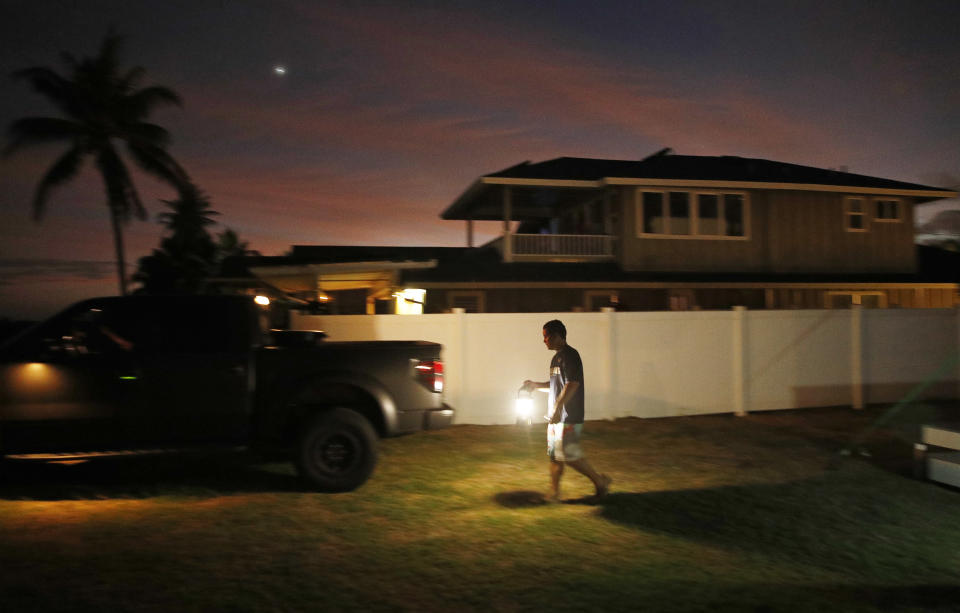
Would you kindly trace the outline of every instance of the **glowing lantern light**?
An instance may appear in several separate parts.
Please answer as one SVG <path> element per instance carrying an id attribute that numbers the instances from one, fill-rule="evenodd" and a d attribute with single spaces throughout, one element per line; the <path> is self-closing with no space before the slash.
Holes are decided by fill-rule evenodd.
<path id="1" fill-rule="evenodd" d="M 516 424 L 522 424 L 531 425 L 533 417 L 534 405 L 531 392 L 523 387 L 521 387 L 517 394 L 515 405 Z"/>

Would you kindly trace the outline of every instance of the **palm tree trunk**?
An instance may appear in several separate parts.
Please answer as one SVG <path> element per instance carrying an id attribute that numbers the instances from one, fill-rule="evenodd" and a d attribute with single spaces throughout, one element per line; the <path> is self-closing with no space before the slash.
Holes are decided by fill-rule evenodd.
<path id="1" fill-rule="evenodd" d="M 125 270 L 124 245 L 122 231 L 122 221 L 120 213 L 116 211 L 115 207 L 111 206 L 111 220 L 114 238 L 120 294 L 122 296 L 127 295 L 127 286 Z"/>

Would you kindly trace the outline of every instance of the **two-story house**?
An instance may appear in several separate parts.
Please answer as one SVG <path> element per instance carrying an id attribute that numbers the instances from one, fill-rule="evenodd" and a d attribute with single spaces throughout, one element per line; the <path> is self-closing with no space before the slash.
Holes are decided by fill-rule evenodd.
<path id="1" fill-rule="evenodd" d="M 932 282 L 918 275 L 912 211 L 917 204 L 958 195 L 955 191 L 838 171 L 758 159 L 675 155 L 666 150 L 638 161 L 562 157 L 539 163 L 524 163 L 480 177 L 441 214 L 443 219 L 465 221 L 467 248 L 296 247 L 288 258 L 262 258 L 248 263 L 249 270 L 271 286 L 312 300 L 341 301 L 335 312 L 393 312 L 412 302 L 414 311 L 441 312 L 454 308 L 490 312 L 593 310 L 606 306 L 627 310 L 710 309 L 744 305 L 750 308 L 835 308 L 858 304 L 870 307 L 953 307 L 957 299 L 957 284 Z M 502 235 L 485 245 L 473 246 L 476 221 L 499 221 Z"/>
<path id="2" fill-rule="evenodd" d="M 758 159 L 675 155 L 665 150 L 639 161 L 568 158 L 522 164 L 481 177 L 441 214 L 444 219 L 465 220 L 469 245 L 474 220 L 500 220 L 503 234 L 494 243 L 507 272 L 511 263 L 538 264 L 548 277 L 506 275 L 527 286 L 499 286 L 487 279 L 473 290 L 486 306 L 493 294 L 512 291 L 519 310 L 525 310 L 522 294 L 553 286 L 569 271 L 566 288 L 582 290 L 581 306 L 590 309 L 605 303 L 632 309 L 718 308 L 741 304 L 756 308 L 819 308 L 860 304 L 869 306 L 938 307 L 954 306 L 956 285 L 918 282 L 912 211 L 917 204 L 958 195 L 955 191 L 838 171 Z M 438 274 L 423 271 L 428 291 L 464 292 L 469 284 L 441 283 Z M 568 267 L 551 271 L 543 264 L 576 262 L 589 275 L 577 274 Z"/>

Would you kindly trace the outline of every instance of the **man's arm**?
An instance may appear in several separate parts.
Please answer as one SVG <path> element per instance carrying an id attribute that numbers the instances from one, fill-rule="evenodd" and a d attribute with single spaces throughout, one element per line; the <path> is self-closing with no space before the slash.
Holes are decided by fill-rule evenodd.
<path id="1" fill-rule="evenodd" d="M 562 414 L 562 409 L 567 399 L 572 397 L 577 391 L 581 384 L 577 381 L 568 381 L 565 385 L 556 399 L 554 406 L 549 416 L 549 423 L 557 423 L 560 421 Z"/>
<path id="2" fill-rule="evenodd" d="M 549 390 L 549 381 L 542 382 L 538 382 L 530 380 L 525 380 L 523 384 L 523 389 L 527 391 L 532 391 L 536 390 L 547 391 Z"/>

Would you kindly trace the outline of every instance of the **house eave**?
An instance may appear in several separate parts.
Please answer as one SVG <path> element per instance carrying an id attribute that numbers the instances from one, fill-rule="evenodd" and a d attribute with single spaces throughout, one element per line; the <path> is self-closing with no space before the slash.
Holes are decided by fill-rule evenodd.
<path id="1" fill-rule="evenodd" d="M 846 193 L 913 197 L 931 200 L 935 199 L 956 198 L 959 192 L 951 190 L 923 190 L 869 187 L 842 185 L 770 182 L 732 181 L 642 178 L 625 178 L 609 177 L 600 182 L 605 185 L 665 187 L 699 187 L 711 189 L 758 189 Z"/>
<path id="2" fill-rule="evenodd" d="M 814 289 L 839 290 L 900 289 L 960 289 L 960 284 L 955 283 L 893 282 L 799 282 L 690 281 L 676 280 L 678 281 L 557 281 L 514 281 L 462 282 L 420 281 L 412 282 L 419 288 L 428 289 L 556 289 L 560 288 L 599 289 L 670 289 L 679 287 L 693 289 Z"/>
<path id="3" fill-rule="evenodd" d="M 608 186 L 695 187 L 714 189 L 757 189 L 828 192 L 904 196 L 932 199 L 956 198 L 960 192 L 953 190 L 927 190 L 869 187 L 845 185 L 774 182 L 709 180 L 609 177 L 593 181 L 488 177 L 482 177 L 480 183 L 488 185 L 596 189 Z"/>
<path id="4" fill-rule="evenodd" d="M 958 197 L 959 191 L 944 189 L 914 189 L 907 187 L 869 187 L 852 185 L 751 181 L 679 179 L 624 177 L 605 177 L 594 180 L 527 178 L 485 176 L 479 178 L 445 210 L 441 214 L 442 219 L 453 220 L 457 219 L 492 220 L 502 219 L 502 209 L 495 191 L 490 191 L 498 186 L 536 189 L 579 190 L 598 190 L 613 186 L 623 187 L 684 188 L 715 190 L 727 189 L 744 191 L 753 190 L 800 191 L 906 197 L 915 198 L 918 203 Z M 514 202 L 514 219 L 523 219 L 525 212 Z"/>

